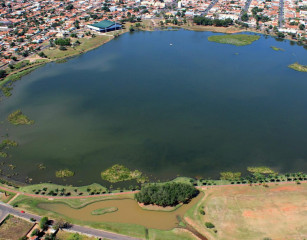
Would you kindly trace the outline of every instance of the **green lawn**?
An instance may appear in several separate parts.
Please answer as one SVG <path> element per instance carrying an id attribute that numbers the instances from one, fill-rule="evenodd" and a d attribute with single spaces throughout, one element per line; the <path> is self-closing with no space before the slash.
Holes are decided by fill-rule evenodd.
<path id="1" fill-rule="evenodd" d="M 54 193 L 58 193 L 55 195 L 60 196 L 66 196 L 70 192 L 69 196 L 85 196 L 99 194 L 106 193 L 108 189 L 104 187 L 99 184 L 95 184 L 95 183 L 90 185 L 78 187 L 60 185 L 48 183 L 44 183 L 42 184 L 36 184 L 23 187 L 20 188 L 20 191 L 22 191 L 26 193 L 37 194 L 41 194 L 44 192 L 47 196 L 51 191 Z"/>
<path id="2" fill-rule="evenodd" d="M 214 42 L 225 44 L 230 44 L 238 46 L 243 46 L 252 44 L 252 43 L 260 38 L 260 36 L 256 35 L 238 34 L 234 35 L 216 35 L 208 37 L 208 40 Z"/>
<path id="3" fill-rule="evenodd" d="M 47 56 L 49 59 L 54 60 L 62 58 L 65 58 L 77 55 L 99 46 L 106 42 L 107 41 L 111 38 L 110 36 L 106 36 L 102 35 L 104 36 L 97 36 L 93 38 L 82 38 L 77 40 L 81 43 L 79 46 L 73 47 L 67 47 L 67 50 L 63 51 L 58 49 L 59 48 L 53 49 L 48 49 L 43 51 Z M 78 39 L 73 39 L 72 42 L 74 42 Z"/>

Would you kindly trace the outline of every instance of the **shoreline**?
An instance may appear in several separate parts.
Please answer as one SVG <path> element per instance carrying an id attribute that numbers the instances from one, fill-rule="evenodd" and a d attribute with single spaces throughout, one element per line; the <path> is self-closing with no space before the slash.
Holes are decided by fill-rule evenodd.
<path id="1" fill-rule="evenodd" d="M 29 69 L 34 68 L 33 70 L 48 63 L 55 62 L 68 59 L 73 58 L 93 50 L 104 45 L 117 37 L 118 37 L 130 31 L 127 29 L 134 24 L 126 23 L 125 27 L 117 32 L 118 36 L 110 35 L 105 34 L 105 36 L 109 36 L 109 38 L 101 43 L 89 48 L 73 54 L 63 57 L 56 58 L 52 59 L 48 58 L 37 58 L 38 53 L 30 57 L 25 58 L 24 60 L 43 60 L 43 62 L 39 62 L 33 65 L 27 66 L 11 73 L 10 73 L 4 78 L 0 82 L 0 88 L 5 87 L 5 85 L 13 81 L 7 79 L 8 77 L 21 72 Z M 201 25 L 183 25 L 179 26 L 170 24 L 165 26 L 164 28 L 168 28 L 173 27 L 190 31 L 201 32 L 223 33 L 226 34 L 233 34 L 245 32 L 251 33 L 260 34 L 264 36 L 269 36 L 275 38 L 278 36 L 251 29 L 244 29 L 232 26 L 228 27 L 205 26 Z M 143 28 L 136 28 L 137 31 L 145 31 L 149 32 L 158 31 L 162 29 L 159 25 L 156 29 L 154 24 L 153 28 L 147 26 Z M 288 40 L 294 42 L 298 42 L 298 40 L 288 38 L 284 38 L 280 40 Z M 28 73 L 20 77 L 20 78 L 28 74 Z M 97 36 L 104 36 L 102 34 Z M 45 51 L 40 51 L 43 52 Z"/>

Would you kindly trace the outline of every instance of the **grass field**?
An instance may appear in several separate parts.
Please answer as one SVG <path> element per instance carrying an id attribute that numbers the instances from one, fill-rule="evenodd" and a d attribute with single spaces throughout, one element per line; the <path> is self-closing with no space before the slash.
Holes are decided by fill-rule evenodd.
<path id="1" fill-rule="evenodd" d="M 271 239 L 307 239 L 307 184 L 298 185 L 293 183 L 291 184 L 274 185 L 269 187 L 257 186 L 229 186 L 209 188 L 206 192 L 206 196 L 185 215 L 185 220 L 210 239 L 233 240 L 243 239 L 256 240 L 268 238 Z M 205 222 L 210 222 L 214 224 L 215 228 L 209 229 L 205 227 Z M 202 208 L 206 214 L 203 215 L 199 213 Z"/>
<path id="2" fill-rule="evenodd" d="M 9 216 L 1 226 L 0 224 L 0 240 L 16 240 L 26 235 L 33 225 L 33 223 L 28 222 L 19 218 L 9 215 Z"/>
<path id="3" fill-rule="evenodd" d="M 252 44 L 252 43 L 260 38 L 260 36 L 256 35 L 236 34 L 238 35 L 216 35 L 208 37 L 208 40 L 214 42 L 225 44 L 229 44 L 239 46 L 243 46 Z"/>
<path id="4" fill-rule="evenodd" d="M 87 235 L 82 235 L 75 233 L 71 233 L 60 230 L 57 234 L 56 236 L 58 240 L 76 240 L 74 239 L 83 240 L 95 240 L 98 238 L 93 237 L 85 236 Z"/>
<path id="5" fill-rule="evenodd" d="M 64 58 L 80 54 L 94 48 L 99 46 L 111 39 L 113 37 L 102 35 L 104 36 L 99 35 L 93 38 L 84 38 L 78 39 L 81 44 L 79 46 L 73 47 L 68 47 L 67 50 L 63 51 L 58 49 L 48 49 L 43 51 L 47 56 L 49 59 L 53 60 L 57 59 Z"/>
<path id="6" fill-rule="evenodd" d="M 6 195 L 5 192 L 2 190 L 0 190 L 0 201 L 4 202 L 5 203 L 9 202 L 16 194 L 15 194 L 11 192 L 6 192 Z"/>

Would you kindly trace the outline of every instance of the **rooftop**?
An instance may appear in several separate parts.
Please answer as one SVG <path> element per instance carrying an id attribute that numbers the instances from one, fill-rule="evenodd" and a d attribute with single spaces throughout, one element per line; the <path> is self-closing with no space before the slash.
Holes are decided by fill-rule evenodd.
<path id="1" fill-rule="evenodd" d="M 90 25 L 92 26 L 100 28 L 106 28 L 110 27 L 115 24 L 117 23 L 108 20 L 104 20 L 97 23 L 93 24 Z"/>

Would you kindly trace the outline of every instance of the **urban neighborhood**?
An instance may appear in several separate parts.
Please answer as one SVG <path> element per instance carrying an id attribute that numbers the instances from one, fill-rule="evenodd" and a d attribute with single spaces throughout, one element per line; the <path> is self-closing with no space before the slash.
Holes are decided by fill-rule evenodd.
<path id="1" fill-rule="evenodd" d="M 234 0 L 230 1 L 220 0 L 209 1 L 183 0 L 176 2 L 171 0 L 159 1 L 146 1 L 107 0 L 96 1 L 92 0 L 86 1 L 6 1 L 2 0 L 0 11 L 0 67 L 4 68 L 35 53 L 39 52 L 50 46 L 55 40 L 67 37 L 83 38 L 89 35 L 88 31 L 95 32 L 105 32 L 120 29 L 125 22 L 135 23 L 147 20 L 153 23 L 153 27 L 158 27 L 162 25 L 183 25 L 193 21 L 196 17 L 204 17 L 212 20 L 217 19 L 222 20 L 231 19 L 231 25 L 235 24 L 253 31 L 261 31 L 268 34 L 275 34 L 279 37 L 283 38 L 287 36 L 294 40 L 304 41 L 306 37 L 307 11 L 307 0 L 301 0 Z M 64 45 L 61 50 L 65 50 Z"/>

